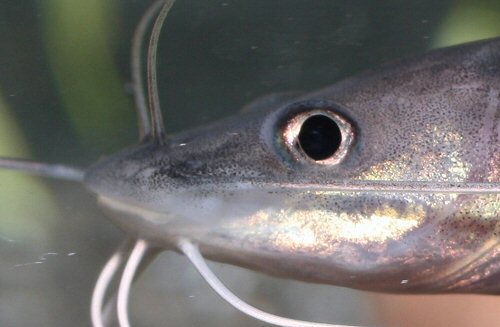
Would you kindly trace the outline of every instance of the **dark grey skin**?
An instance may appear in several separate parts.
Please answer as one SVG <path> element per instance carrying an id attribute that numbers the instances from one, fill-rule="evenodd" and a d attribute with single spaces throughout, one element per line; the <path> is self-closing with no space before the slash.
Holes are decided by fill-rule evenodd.
<path id="1" fill-rule="evenodd" d="M 169 138 L 167 144 L 145 143 L 102 160 L 86 171 L 85 185 L 96 194 L 116 224 L 132 237 L 146 240 L 152 247 L 176 250 L 179 238 L 186 238 L 199 245 L 202 253 L 213 260 L 239 265 L 278 276 L 376 291 L 411 293 L 500 293 L 500 108 L 500 38 L 433 51 L 422 55 L 393 62 L 312 93 L 292 98 L 277 96 L 262 99 L 241 114 L 207 126 L 187 131 Z M 312 111 L 314 115 L 327 116 L 340 125 L 342 140 L 338 150 L 330 158 L 319 160 L 310 158 L 296 137 L 302 123 Z M 404 190 L 351 190 L 348 186 L 357 182 L 361 185 L 391 182 Z M 438 185 L 462 186 L 464 191 L 424 191 Z M 469 195 L 467 190 L 473 186 L 485 191 Z M 345 184 L 345 189 L 332 186 Z M 424 185 L 420 193 L 417 185 Z"/>

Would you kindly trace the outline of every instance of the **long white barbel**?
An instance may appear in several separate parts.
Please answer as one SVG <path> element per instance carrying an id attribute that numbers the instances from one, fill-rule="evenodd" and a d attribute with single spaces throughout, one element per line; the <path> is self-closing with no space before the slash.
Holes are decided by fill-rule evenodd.
<path id="1" fill-rule="evenodd" d="M 146 255 L 149 248 L 148 242 L 139 238 L 135 243 L 124 269 L 120 282 L 117 300 L 117 314 L 120 327 L 129 327 L 131 326 L 129 318 L 128 308 L 128 304 L 131 286 L 136 276 L 142 261 Z"/>
<path id="2" fill-rule="evenodd" d="M 142 48 L 147 28 L 150 23 L 155 16 L 156 12 L 160 9 L 164 1 L 165 0 L 158 0 L 150 6 L 142 17 L 134 32 L 131 49 L 131 73 L 133 94 L 138 118 L 139 138 L 141 140 L 152 133 L 152 128 L 147 105 L 143 83 L 142 56 Z"/>
<path id="3" fill-rule="evenodd" d="M 133 245 L 133 240 L 128 237 L 118 248 L 109 259 L 102 270 L 98 278 L 93 291 L 91 302 L 91 320 L 94 327 L 107 327 L 106 320 L 103 318 L 104 314 L 105 306 L 104 304 L 107 291 L 112 281 L 125 261 L 127 253 L 128 253 Z"/>
<path id="4" fill-rule="evenodd" d="M 152 140 L 160 144 L 164 143 L 165 134 L 163 118 L 162 117 L 158 92 L 157 77 L 157 53 L 159 37 L 163 23 L 175 0 L 165 0 L 162 8 L 154 24 L 151 35 L 148 51 L 147 69 L 148 83 L 148 91 L 149 105 L 152 128 L 151 134 Z"/>
<path id="5" fill-rule="evenodd" d="M 67 165 L 53 164 L 44 163 L 23 159 L 0 157 L 0 168 L 20 171 L 36 175 L 58 179 L 79 182 L 83 182 L 85 172 L 84 169 L 79 168 Z"/>
<path id="6" fill-rule="evenodd" d="M 258 309 L 245 302 L 229 290 L 215 275 L 206 263 L 197 246 L 187 239 L 182 238 L 178 242 L 178 247 L 188 258 L 202 276 L 215 292 L 231 305 L 243 313 L 252 317 L 260 321 L 279 326 L 286 327 L 355 327 L 357 326 L 339 325 L 304 321 L 282 317 Z"/>

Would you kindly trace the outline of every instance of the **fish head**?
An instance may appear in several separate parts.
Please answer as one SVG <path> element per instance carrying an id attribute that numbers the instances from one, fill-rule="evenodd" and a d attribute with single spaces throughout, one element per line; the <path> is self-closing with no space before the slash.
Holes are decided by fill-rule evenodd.
<path id="1" fill-rule="evenodd" d="M 212 259 L 235 264 L 283 277 L 377 291 L 402 292 L 497 292 L 500 287 L 492 283 L 498 275 L 500 200 L 499 191 L 483 194 L 469 194 L 465 192 L 425 191 L 434 185 L 473 184 L 486 185 L 500 182 L 500 38 L 444 49 L 391 63 L 314 92 L 286 99 L 259 101 L 257 106 L 230 118 L 172 136 L 166 144 L 143 144 L 100 161 L 89 170 L 86 177 L 87 186 L 97 194 L 104 205 L 115 213 L 113 220 L 128 233 L 148 240 L 159 247 L 174 248 L 178 238 L 186 238 L 198 243 L 203 254 Z M 351 187 L 355 185 L 372 185 L 372 189 Z M 396 188 L 378 188 L 377 186 L 392 185 Z"/>

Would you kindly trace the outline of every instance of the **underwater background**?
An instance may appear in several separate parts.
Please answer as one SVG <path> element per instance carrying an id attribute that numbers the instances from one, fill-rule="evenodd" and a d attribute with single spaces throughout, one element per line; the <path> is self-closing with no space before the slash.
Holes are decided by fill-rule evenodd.
<path id="1" fill-rule="evenodd" d="M 418 1 L 324 0 L 178 0 L 167 18 L 160 40 L 158 73 L 164 119 L 169 134 L 237 113 L 245 104 L 260 96 L 274 92 L 314 90 L 391 59 L 422 52 L 432 48 L 500 35 L 500 0 L 422 0 Z M 137 141 L 136 117 L 130 92 L 130 41 L 135 26 L 151 1 L 129 0 L 32 0 L 16 1 L 0 0 L 0 155 L 31 158 L 39 161 L 87 166 L 102 155 L 114 152 Z M 90 296 L 99 271 L 124 236 L 99 210 L 94 199 L 81 185 L 37 178 L 17 173 L 0 171 L 0 326 L 89 326 Z M 354 325 L 381 326 L 495 326 L 500 318 L 500 297 L 474 296 L 408 296 L 382 295 L 272 278 L 254 272 L 215 263 L 211 265 L 232 290 L 262 309 L 299 319 Z M 244 316 L 218 298 L 182 256 L 164 252 L 140 278 L 133 290 L 130 304 L 133 326 L 264 326 L 259 322 Z"/>

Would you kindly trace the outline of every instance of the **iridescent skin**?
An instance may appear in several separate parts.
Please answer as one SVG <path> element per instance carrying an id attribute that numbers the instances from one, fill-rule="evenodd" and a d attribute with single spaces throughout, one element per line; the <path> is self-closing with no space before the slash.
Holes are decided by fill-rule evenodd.
<path id="1" fill-rule="evenodd" d="M 145 239 L 156 247 L 174 249 L 178 237 L 186 237 L 199 244 L 202 253 L 212 259 L 239 265 L 279 276 L 370 290 L 394 292 L 455 292 L 500 293 L 500 195 L 494 192 L 488 195 L 396 192 L 335 192 L 307 187 L 344 180 L 363 180 L 500 183 L 500 39 L 489 40 L 435 51 L 416 57 L 393 62 L 321 90 L 286 101 L 272 98 L 232 118 L 174 136 L 167 145 L 141 145 L 101 161 L 87 172 L 86 185 L 96 193 L 116 224 L 133 236 Z M 340 115 L 352 125 L 352 141 L 343 160 L 332 166 L 305 161 L 287 150 L 283 135 L 287 119 L 296 113 L 324 107 Z"/>

